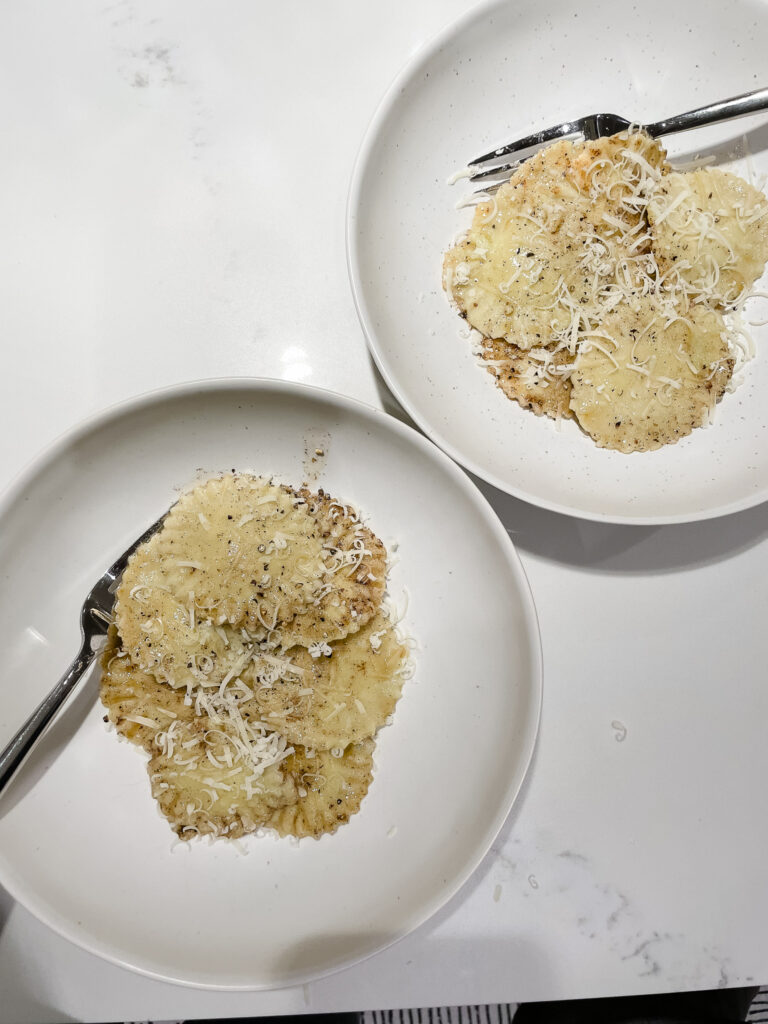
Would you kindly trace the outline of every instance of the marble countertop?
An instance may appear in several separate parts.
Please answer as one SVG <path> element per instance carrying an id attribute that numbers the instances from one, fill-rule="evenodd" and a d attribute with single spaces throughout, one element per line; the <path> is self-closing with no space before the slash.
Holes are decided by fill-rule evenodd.
<path id="1" fill-rule="evenodd" d="M 0 485 L 6 485 L 45 444 L 88 414 L 152 387 L 212 376 L 268 376 L 323 386 L 398 413 L 367 353 L 350 294 L 344 252 L 345 203 L 351 167 L 368 120 L 387 85 L 416 48 L 468 6 L 459 0 L 394 1 L 385 10 L 344 0 L 256 5 L 236 0 L 215 9 L 197 0 L 32 2 L 3 8 L 1 42 L 7 101 L 1 114 L 3 254 L 0 281 L 5 371 L 0 378 Z M 71 946 L 0 891 L 0 1020 L 13 1021 L 186 1018 L 547 999 L 761 983 L 768 980 L 767 820 L 761 809 L 768 770 L 766 665 L 768 661 L 768 515 L 764 506 L 719 520 L 674 527 L 623 527 L 584 522 L 545 512 L 480 484 L 512 535 L 530 580 L 540 619 L 546 674 L 540 740 L 524 791 L 489 854 L 466 886 L 433 919 L 395 946 L 358 966 L 300 988 L 260 993 L 196 992 L 135 975 Z"/>

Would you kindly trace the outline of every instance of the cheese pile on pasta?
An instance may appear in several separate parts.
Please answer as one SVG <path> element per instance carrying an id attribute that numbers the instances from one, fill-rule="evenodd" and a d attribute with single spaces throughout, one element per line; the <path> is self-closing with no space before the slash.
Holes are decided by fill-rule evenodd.
<path id="1" fill-rule="evenodd" d="M 443 266 L 443 287 L 468 322 L 482 337 L 478 354 L 506 396 L 538 414 L 574 419 L 599 446 L 626 452 L 653 450 L 677 440 L 709 422 L 736 369 L 751 353 L 740 312 L 768 259 L 768 202 L 761 192 L 737 176 L 712 168 L 683 173 L 673 171 L 660 144 L 642 132 L 633 131 L 590 142 L 560 142 L 546 148 L 519 167 L 493 197 L 477 206 L 470 229 L 446 254 Z"/>
<path id="2" fill-rule="evenodd" d="M 199 834 L 235 838 L 267 826 L 282 835 L 315 836 L 334 831 L 357 812 L 370 784 L 376 732 L 392 715 L 409 668 L 408 645 L 391 616 L 386 596 L 387 551 L 354 510 L 320 491 L 296 490 L 262 477 L 234 474 L 213 478 L 183 496 L 168 514 L 162 529 L 132 555 L 117 592 L 114 622 L 102 660 L 101 698 L 118 733 L 146 751 L 152 795 L 178 835 L 185 840 Z"/>

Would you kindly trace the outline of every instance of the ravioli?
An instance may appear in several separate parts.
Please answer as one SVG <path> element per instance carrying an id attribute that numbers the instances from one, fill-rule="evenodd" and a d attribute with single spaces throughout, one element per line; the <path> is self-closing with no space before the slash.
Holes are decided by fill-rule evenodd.
<path id="1" fill-rule="evenodd" d="M 443 285 L 471 326 L 488 339 L 503 339 L 523 350 L 564 341 L 572 326 L 574 308 L 591 300 L 594 281 L 607 283 L 619 258 L 632 262 L 648 248 L 642 237 L 642 200 L 663 174 L 664 152 L 659 143 L 638 132 L 579 144 L 560 142 L 548 147 L 522 165 L 489 201 L 478 204 L 470 231 L 444 256 Z"/>
<path id="2" fill-rule="evenodd" d="M 317 752 L 310 757 L 304 748 L 298 747 L 285 763 L 284 770 L 297 787 L 300 796 L 294 803 L 272 810 L 267 823 L 282 836 L 310 837 L 317 838 L 326 833 L 333 833 L 356 813 L 368 791 L 373 775 L 374 742 L 369 739 L 350 745 L 340 757 L 327 752 Z"/>
<path id="3" fill-rule="evenodd" d="M 291 648 L 285 653 L 301 674 L 293 677 L 286 675 L 269 686 L 254 687 L 254 706 L 262 718 L 291 742 L 323 750 L 346 747 L 350 743 L 372 737 L 394 711 L 401 693 L 408 652 L 406 645 L 399 640 L 388 618 L 380 614 L 356 633 L 338 642 L 327 652 L 313 657 L 307 648 Z"/>
<path id="4" fill-rule="evenodd" d="M 442 284 L 463 317 L 482 336 L 476 349 L 503 394 L 527 410 L 557 420 L 571 418 L 598 446 L 626 453 L 651 451 L 679 440 L 710 421 L 716 404 L 741 378 L 733 375 L 749 359 L 750 347 L 740 308 L 768 262 L 768 199 L 738 176 L 715 169 L 674 172 L 661 146 L 640 130 L 590 142 L 552 144 L 518 167 L 492 198 L 478 204 L 469 230 L 444 256 Z"/>
<path id="5" fill-rule="evenodd" d="M 574 357 L 567 350 L 554 352 L 542 347 L 533 347 L 525 351 L 501 339 L 483 339 L 481 357 L 495 378 L 497 385 L 506 396 L 538 415 L 545 415 L 554 419 L 571 417 L 570 400 L 571 392 L 570 373 Z"/>
<path id="6" fill-rule="evenodd" d="M 135 665 L 126 651 L 121 648 L 116 628 L 113 624 L 109 630 L 107 644 L 101 658 L 100 698 L 108 713 L 108 718 L 120 735 L 151 753 L 156 735 L 165 732 L 174 720 L 190 721 L 194 715 L 192 705 L 184 701 L 184 693 L 161 682 Z"/>
<path id="7" fill-rule="evenodd" d="M 587 341 L 580 347 L 572 377 L 571 406 L 580 423 L 599 446 L 625 452 L 653 450 L 677 441 L 710 419 L 729 379 L 734 364 L 723 336 L 724 328 L 721 314 L 694 306 L 685 317 L 668 324 L 665 313 L 648 297 L 638 300 L 636 307 L 613 311 L 605 317 L 594 347 Z"/>
<path id="8" fill-rule="evenodd" d="M 210 480 L 183 495 L 171 511 L 158 537 L 158 552 L 175 597 L 185 602 L 190 592 L 216 625 L 243 626 L 256 633 L 282 628 L 313 601 L 322 587 L 324 549 L 322 533 L 316 518 L 309 511 L 305 500 L 290 489 L 264 478 L 241 475 L 227 475 Z"/>
<path id="9" fill-rule="evenodd" d="M 185 605 L 171 589 L 178 570 L 163 558 L 161 533 L 158 533 L 134 553 L 129 562 L 117 591 L 115 619 L 123 646 L 138 667 L 173 687 L 216 686 L 229 674 L 245 664 L 249 657 L 249 644 L 238 631 L 215 626 L 197 604 L 193 592 Z"/>
<path id="10" fill-rule="evenodd" d="M 320 592 L 311 605 L 300 612 L 283 634 L 283 646 L 299 645 L 306 646 L 342 639 L 357 630 L 370 620 L 381 604 L 384 595 L 387 569 L 385 548 L 381 540 L 361 522 L 356 512 L 323 492 L 314 495 L 305 488 L 298 493 L 305 501 L 310 514 L 316 522 L 323 540 L 324 562 Z"/>
<path id="11" fill-rule="evenodd" d="M 656 189 L 648 204 L 648 216 L 653 236 L 653 247 L 661 274 L 682 280 L 693 297 L 709 296 L 710 303 L 720 309 L 730 307 L 741 298 L 762 274 L 768 257 L 768 202 L 763 194 L 736 175 L 713 168 L 670 174 Z"/>
<path id="12" fill-rule="evenodd" d="M 268 824 L 276 810 L 295 804 L 298 797 L 295 781 L 278 766 L 269 766 L 256 778 L 243 763 L 230 767 L 202 762 L 180 766 L 169 753 L 157 753 L 148 763 L 151 791 L 160 809 L 180 838 L 190 839 L 197 835 L 211 835 L 216 837 L 239 838 Z M 203 727 L 198 721 L 181 728 L 177 735 L 182 743 L 199 735 Z"/>
<path id="13" fill-rule="evenodd" d="M 102 660 L 101 699 L 117 732 L 147 753 L 151 793 L 178 837 L 187 840 L 199 835 L 234 838 L 265 828 L 300 837 L 332 833 L 358 809 L 371 781 L 375 735 L 395 709 L 409 665 L 409 647 L 383 608 L 387 579 L 387 552 L 382 542 L 353 508 L 324 493 L 281 486 L 266 478 L 238 474 L 213 478 L 181 497 L 160 531 L 134 553 L 118 586 L 115 619 Z"/>

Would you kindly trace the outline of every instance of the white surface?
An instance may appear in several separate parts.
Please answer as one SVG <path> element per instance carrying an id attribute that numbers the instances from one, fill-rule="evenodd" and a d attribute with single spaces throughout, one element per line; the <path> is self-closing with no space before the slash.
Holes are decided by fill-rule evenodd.
<path id="1" fill-rule="evenodd" d="M 447 302 L 440 282 L 442 255 L 471 221 L 473 209 L 455 210 L 455 203 L 478 187 L 463 179 L 449 189 L 447 178 L 478 154 L 542 128 L 594 112 L 609 111 L 646 123 L 755 88 L 768 34 L 768 9 L 749 0 L 702 6 L 699 0 L 677 2 L 673 19 L 666 0 L 617 7 L 612 1 L 548 0 L 545 13 L 539 0 L 519 0 L 483 8 L 440 36 L 395 80 L 369 131 L 356 168 L 349 204 L 350 271 L 360 316 L 378 366 L 400 401 L 428 435 L 469 469 L 508 492 L 554 510 L 599 520 L 648 524 L 691 521 L 750 507 L 768 497 L 768 359 L 761 355 L 746 369 L 744 385 L 719 404 L 714 424 L 654 453 L 632 456 L 598 448 L 572 421 L 559 424 L 528 412 L 506 398 L 473 353 L 466 324 Z M 722 164 L 728 151 L 742 151 L 745 132 L 755 177 L 768 172 L 768 114 L 665 140 L 671 157 L 714 150 Z M 747 318 L 764 320 L 765 299 L 752 301 Z M 754 329 L 758 345 L 768 343 L 767 327 Z M 750 32 L 732 32 L 734 24 L 751 24 Z M 608 59 L 584 59 L 598 52 Z M 734 169 L 748 174 L 741 160 Z"/>
<path id="2" fill-rule="evenodd" d="M 359 813 L 335 835 L 296 843 L 276 836 L 245 837 L 239 844 L 178 843 L 151 799 L 144 757 L 105 727 L 94 675 L 33 752 L 0 806 L 0 881 L 45 923 L 85 948 L 154 977 L 214 988 L 270 988 L 305 982 L 358 961 L 401 938 L 440 908 L 470 876 L 493 843 L 519 789 L 533 750 L 541 702 L 541 656 L 537 624 L 528 585 L 510 539 L 491 508 L 462 471 L 423 436 L 380 412 L 302 385 L 230 381 L 155 392 L 90 422 L 48 452 L 0 506 L 0 646 L 8 658 L 0 719 L 0 747 L 6 744 L 77 650 L 80 603 L 94 581 L 135 537 L 197 479 L 234 469 L 265 474 L 297 487 L 303 480 L 362 510 L 366 523 L 394 550 L 389 592 L 415 642 L 413 679 L 406 682 L 392 725 L 377 733 L 373 781 Z M 49 834 L 57 836 L 55 857 L 39 856 Z M 325 455 L 309 462 L 319 444 Z M 455 641 L 483 636 L 481 643 Z"/>
<path id="3" fill-rule="evenodd" d="M 541 734 L 530 780 L 494 848 L 468 883 L 429 924 L 361 965 L 304 987 L 254 994 L 197 992 L 149 980 L 99 960 L 58 937 L 7 897 L 0 904 L 0 1017 L 6 1022 L 186 1018 L 598 995 L 768 981 L 768 822 L 763 812 L 766 777 L 768 514 L 763 506 L 721 520 L 676 527 L 632 528 L 578 521 L 543 511 L 487 489 L 521 553 L 538 608 L 544 649 L 545 692 Z M 99 407 L 159 385 L 197 377 L 258 373 L 324 385 L 371 402 L 383 402 L 354 310 L 344 264 L 344 210 L 352 162 L 370 117 L 386 87 L 417 46 L 466 9 L 464 0 L 395 1 L 386 9 L 339 0 L 315 7 L 296 2 L 256 6 L 235 0 L 215 10 L 199 2 L 104 5 L 75 0 L 65 7 L 33 2 L 3 9 L 2 67 L 15 101 L 2 110 L 3 331 L 5 371 L 0 377 L 0 473 L 5 482 L 56 434 Z M 632 71 L 637 81 L 666 73 L 653 60 Z M 744 44 L 756 33 L 754 17 L 731 28 Z M 616 743 L 613 721 L 626 725 L 626 740 Z M 617 30 L 616 48 L 635 53 Z M 44 856 L 55 854 L 56 835 L 49 836 Z M 545 5 L 541 25 L 552 30 Z"/>

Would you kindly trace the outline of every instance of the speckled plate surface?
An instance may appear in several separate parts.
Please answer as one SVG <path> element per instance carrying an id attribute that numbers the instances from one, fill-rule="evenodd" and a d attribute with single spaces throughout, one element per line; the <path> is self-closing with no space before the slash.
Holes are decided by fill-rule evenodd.
<path id="1" fill-rule="evenodd" d="M 348 251 L 350 275 L 357 308 L 375 360 L 397 398 L 426 433 L 467 468 L 506 491 L 544 507 L 590 519 L 645 524 L 688 521 L 721 515 L 757 504 L 768 497 L 768 359 L 759 349 L 768 342 L 766 328 L 753 330 L 759 356 L 748 365 L 742 386 L 720 403 L 714 425 L 657 452 L 629 455 L 598 449 L 573 421 L 558 425 L 525 411 L 505 398 L 475 361 L 461 321 L 446 301 L 440 282 L 442 253 L 469 223 L 471 211 L 454 208 L 467 183 L 449 187 L 445 180 L 477 153 L 540 128 L 588 113 L 608 110 L 642 122 L 654 120 L 763 85 L 764 41 L 768 35 L 768 5 L 741 0 L 703 7 L 695 0 L 680 0 L 672 19 L 663 0 L 635 5 L 555 0 L 544 7 L 535 0 L 481 6 L 421 51 L 395 82 L 373 119 L 353 175 L 348 214 Z M 745 134 L 755 175 L 768 171 L 768 118 L 761 116 L 667 140 L 672 158 L 714 151 L 720 163 L 744 173 Z M 765 318 L 765 304 L 754 300 L 754 318 Z"/>

